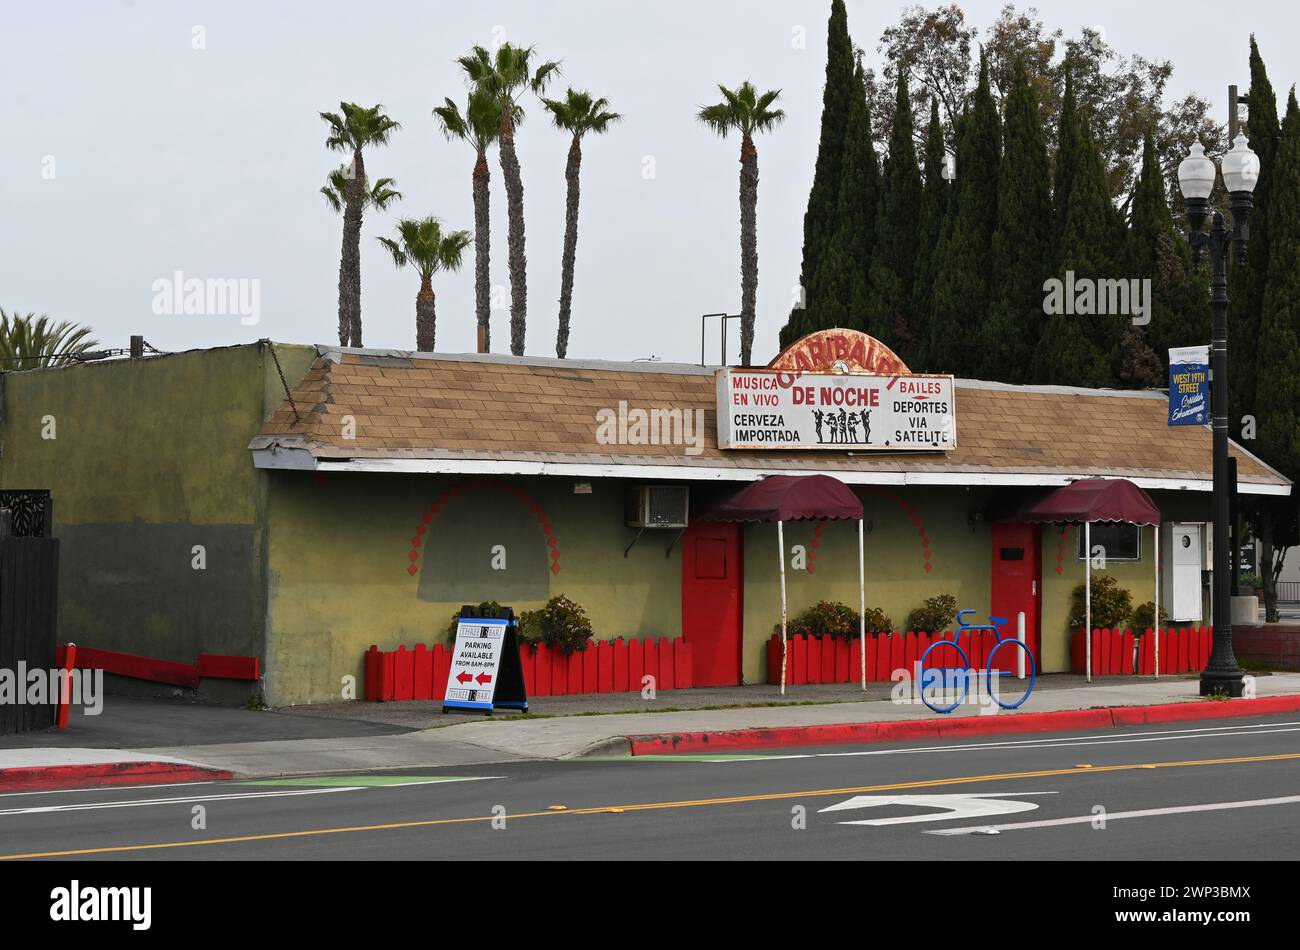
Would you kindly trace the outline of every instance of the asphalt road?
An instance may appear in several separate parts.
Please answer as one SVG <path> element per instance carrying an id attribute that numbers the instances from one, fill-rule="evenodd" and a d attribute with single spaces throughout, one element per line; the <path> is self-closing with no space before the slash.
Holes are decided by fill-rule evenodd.
<path id="1" fill-rule="evenodd" d="M 154 860 L 398 859 L 417 860 L 532 859 L 1067 859 L 1100 860 L 1199 858 L 1208 852 L 1239 859 L 1293 859 L 1300 855 L 1300 717 L 1290 716 L 999 739 L 782 750 L 733 756 L 518 762 L 493 766 L 281 780 L 0 795 L 0 857 Z"/>

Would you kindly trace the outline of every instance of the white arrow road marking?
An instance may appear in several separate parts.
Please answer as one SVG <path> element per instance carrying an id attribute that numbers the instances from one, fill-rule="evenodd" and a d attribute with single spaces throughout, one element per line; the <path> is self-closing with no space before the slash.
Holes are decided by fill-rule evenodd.
<path id="1" fill-rule="evenodd" d="M 1124 819 L 1236 809 L 1300 803 L 1300 795 L 1274 798 L 1147 809 L 1122 812 L 1109 812 L 1103 815 L 1086 815 L 1055 819 L 991 825 L 983 825 L 960 828 L 927 830 L 926 834 L 945 835 L 965 835 L 998 831 L 1051 827 L 1090 823 L 1103 818 L 1107 822 Z"/>
<path id="2" fill-rule="evenodd" d="M 856 796 L 846 801 L 820 810 L 818 814 L 888 805 L 902 805 L 938 808 L 945 812 L 881 819 L 838 822 L 847 825 L 880 826 L 940 820 L 964 819 L 973 817 L 1015 813 L 1038 809 L 1037 803 L 1008 800 L 1005 793 L 991 792 L 929 795 L 870 795 Z M 1034 791 L 1011 793 L 1018 796 L 1058 794 L 1053 791 L 1035 792 Z"/>

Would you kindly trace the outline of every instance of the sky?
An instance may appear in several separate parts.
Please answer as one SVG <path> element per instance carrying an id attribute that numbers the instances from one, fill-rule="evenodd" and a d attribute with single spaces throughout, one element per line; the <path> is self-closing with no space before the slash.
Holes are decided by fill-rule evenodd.
<path id="1" fill-rule="evenodd" d="M 340 100 L 382 104 L 403 125 L 387 146 L 366 153 L 370 177 L 393 176 L 405 199 L 385 213 L 367 212 L 362 237 L 362 307 L 366 346 L 413 349 L 416 273 L 398 270 L 375 238 L 392 233 L 397 217 L 435 215 L 449 228 L 472 230 L 471 148 L 444 140 L 430 110 L 448 96 L 463 103 L 465 86 L 454 60 L 475 44 L 534 44 L 542 58 L 562 60 L 563 74 L 548 94 L 572 85 L 606 97 L 625 118 L 606 135 L 585 140 L 570 358 L 699 362 L 702 313 L 739 310 L 738 139 L 720 140 L 694 119 L 698 106 L 718 101 L 717 83 L 779 89 L 788 121 L 759 140 L 759 276 L 755 362 L 770 359 L 795 296 L 801 258 L 802 220 L 816 160 L 829 0 L 569 0 L 494 2 L 285 0 L 281 2 L 122 0 L 36 3 L 0 0 L 0 113 L 6 133 L 0 152 L 0 308 L 88 325 L 104 347 L 124 347 L 135 333 L 163 352 L 267 339 L 293 343 L 335 343 L 341 221 L 318 191 L 341 157 L 326 150 L 321 111 L 336 111 Z M 1171 100 L 1194 90 L 1214 103 L 1216 116 L 1225 121 L 1227 84 L 1248 87 L 1248 37 L 1255 32 L 1279 100 L 1300 75 L 1293 38 L 1300 33 L 1300 4 L 1272 2 L 1044 2 L 1035 5 L 1047 25 L 1071 35 L 1098 26 L 1117 52 L 1172 60 Z M 529 311 L 527 354 L 554 356 L 568 136 L 552 127 L 536 101 L 525 101 L 527 116 L 516 137 L 525 188 Z M 436 275 L 439 352 L 474 351 L 473 248 L 459 272 Z M 508 349 L 505 195 L 494 149 L 492 164 L 493 349 Z M 903 3 L 848 0 L 850 33 L 879 72 L 879 37 L 905 7 Z M 173 292 L 184 281 L 238 281 L 244 302 L 221 313 L 186 313 Z M 987 31 L 1001 0 L 961 2 L 969 23 Z M 706 361 L 719 360 L 716 322 L 708 331 Z M 728 359 L 737 359 L 739 330 L 733 322 Z"/>

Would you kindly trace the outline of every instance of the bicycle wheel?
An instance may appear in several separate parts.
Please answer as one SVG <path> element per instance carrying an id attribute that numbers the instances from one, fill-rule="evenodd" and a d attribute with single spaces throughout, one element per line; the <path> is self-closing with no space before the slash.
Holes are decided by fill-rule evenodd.
<path id="1" fill-rule="evenodd" d="M 986 678 L 990 681 L 995 674 L 994 659 L 997 653 L 1003 646 L 1014 645 L 1024 651 L 1026 658 L 1026 665 L 1029 676 L 1029 682 L 1023 695 L 1014 703 L 1004 703 L 994 691 L 990 690 L 990 694 L 995 702 L 1002 708 L 1010 710 L 1018 708 L 1026 701 L 1032 692 L 1036 681 L 1036 666 L 1033 654 L 1026 644 L 1017 639 L 1003 639 L 998 642 L 988 654 L 985 672 Z"/>
<path id="2" fill-rule="evenodd" d="M 918 692 L 922 700 L 932 711 L 943 714 L 952 712 L 965 701 L 969 688 L 969 675 L 961 676 L 962 692 L 959 698 L 949 706 L 942 707 L 933 705 L 925 694 L 923 682 L 918 684 Z M 961 658 L 963 672 L 968 674 L 971 667 L 966 653 L 955 641 L 939 640 L 933 643 L 925 650 L 920 659 L 920 672 L 923 679 L 926 671 L 925 663 L 930 653 L 938 647 L 946 645 L 955 650 Z"/>

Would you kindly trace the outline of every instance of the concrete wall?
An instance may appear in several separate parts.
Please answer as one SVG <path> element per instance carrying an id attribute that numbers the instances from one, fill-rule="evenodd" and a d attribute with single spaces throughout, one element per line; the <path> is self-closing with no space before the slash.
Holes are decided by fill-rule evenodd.
<path id="1" fill-rule="evenodd" d="M 258 344 L 132 360 L 117 360 L 3 374 L 3 422 L 0 431 L 0 484 L 8 488 L 50 488 L 53 494 L 55 533 L 61 540 L 59 640 L 188 663 L 204 652 L 262 656 L 264 615 L 263 538 L 264 476 L 253 468 L 246 447 L 266 415 L 278 405 L 284 393 L 267 349 Z M 316 356 L 313 347 L 276 347 L 288 379 L 298 380 Z M 205 570 L 194 569 L 194 546 L 204 547 Z"/>
<path id="2" fill-rule="evenodd" d="M 635 532 L 624 526 L 622 482 L 594 481 L 592 494 L 573 494 L 573 480 L 557 478 L 479 479 L 468 477 L 334 473 L 326 475 L 272 472 L 269 479 L 269 629 L 266 685 L 268 702 L 278 705 L 341 699 L 344 676 L 353 676 L 360 692 L 364 652 L 372 643 L 384 649 L 443 640 L 450 617 L 463 604 L 492 599 L 521 611 L 535 608 L 560 593 L 584 606 L 599 638 L 680 635 L 681 551 L 664 556 L 673 532 L 649 532 L 625 559 L 622 553 Z M 559 572 L 552 571 L 551 550 L 558 550 Z"/>

